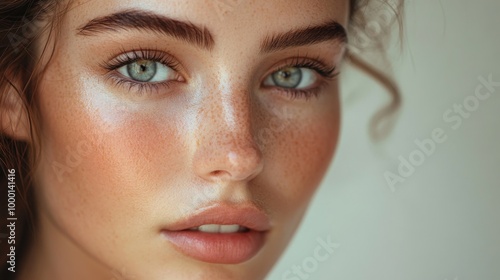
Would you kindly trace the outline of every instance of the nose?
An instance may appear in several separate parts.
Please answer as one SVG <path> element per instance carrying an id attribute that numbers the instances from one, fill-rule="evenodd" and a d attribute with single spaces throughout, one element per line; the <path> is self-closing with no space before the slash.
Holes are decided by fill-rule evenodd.
<path id="1" fill-rule="evenodd" d="M 256 177 L 263 170 L 263 155 L 254 136 L 252 104 L 248 92 L 232 90 L 222 94 L 209 93 L 210 96 L 200 103 L 197 116 L 196 147 L 193 162 L 195 171 L 198 176 L 208 181 L 248 181 Z"/>

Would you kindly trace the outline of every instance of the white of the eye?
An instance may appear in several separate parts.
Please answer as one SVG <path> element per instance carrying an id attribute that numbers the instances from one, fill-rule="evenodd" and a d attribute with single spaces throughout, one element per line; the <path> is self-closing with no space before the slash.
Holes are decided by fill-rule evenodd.
<path id="1" fill-rule="evenodd" d="M 299 84 L 294 88 L 292 89 L 304 89 L 309 87 L 315 83 L 317 78 L 314 70 L 307 68 L 298 68 L 301 70 L 302 74 L 302 78 Z M 276 72 L 274 72 L 268 76 L 264 81 L 264 85 L 269 86 L 277 86 L 272 77 L 272 75 Z"/>
<path id="2" fill-rule="evenodd" d="M 155 61 L 156 65 L 156 72 L 154 76 L 147 82 L 163 82 L 175 78 L 175 71 L 169 67 L 161 63 Z M 128 73 L 127 66 L 126 64 L 118 69 L 118 72 L 128 78 L 133 79 Z"/>
<path id="3" fill-rule="evenodd" d="M 154 77 L 148 82 L 160 82 L 167 81 L 167 80 L 175 78 L 175 74 L 174 70 L 167 66 L 161 63 L 157 62 L 156 63 L 156 73 Z"/>
<path id="4" fill-rule="evenodd" d="M 306 68 L 300 68 L 302 72 L 302 77 L 301 81 L 297 87 L 295 88 L 298 89 L 304 89 L 308 88 L 313 85 L 316 81 L 317 76 L 316 75 L 314 70 Z"/>

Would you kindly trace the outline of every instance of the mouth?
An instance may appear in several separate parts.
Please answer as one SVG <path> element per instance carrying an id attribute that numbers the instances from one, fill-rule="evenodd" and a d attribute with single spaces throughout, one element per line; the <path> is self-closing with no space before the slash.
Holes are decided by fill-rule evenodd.
<path id="1" fill-rule="evenodd" d="M 225 225 L 213 224 L 210 224 L 206 225 L 202 225 L 198 227 L 194 227 L 189 229 L 189 231 L 195 231 L 207 233 L 218 233 L 222 234 L 227 233 L 233 233 L 246 232 L 250 230 L 250 229 L 243 226 L 237 224 L 233 225 Z"/>
<path id="2" fill-rule="evenodd" d="M 161 234 L 180 252 L 189 257 L 205 262 L 223 264 L 236 264 L 244 262 L 252 258 L 261 250 L 265 243 L 265 238 L 271 227 L 268 217 L 259 209 L 250 204 L 245 206 L 222 206 L 218 205 L 206 208 L 187 218 L 170 225 L 161 230 Z"/>

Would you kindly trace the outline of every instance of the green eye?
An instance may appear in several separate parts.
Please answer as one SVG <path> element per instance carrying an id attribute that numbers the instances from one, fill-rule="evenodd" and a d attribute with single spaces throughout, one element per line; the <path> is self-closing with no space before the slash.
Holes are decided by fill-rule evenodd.
<path id="1" fill-rule="evenodd" d="M 280 86 L 286 88 L 293 88 L 297 87 L 300 83 L 302 79 L 302 74 L 301 69 L 294 67 L 289 67 L 276 72 L 272 74 L 272 79 L 274 83 L 278 86 Z"/>
<path id="2" fill-rule="evenodd" d="M 127 77 L 135 81 L 142 82 L 162 82 L 170 80 L 175 78 L 175 71 L 171 68 L 159 62 L 151 60 L 140 59 L 123 66 L 118 69 L 118 72 Z"/>
<path id="3" fill-rule="evenodd" d="M 275 72 L 268 76 L 264 82 L 264 85 L 269 86 L 273 86 L 290 89 L 306 89 L 314 85 L 317 80 L 317 76 L 314 70 L 308 68 L 302 67 L 286 67 Z"/>
<path id="4" fill-rule="evenodd" d="M 150 81 L 155 75 L 157 70 L 156 64 L 157 62 L 150 61 L 146 60 L 139 60 L 135 62 L 127 65 L 127 73 L 132 79 L 144 82 Z"/>

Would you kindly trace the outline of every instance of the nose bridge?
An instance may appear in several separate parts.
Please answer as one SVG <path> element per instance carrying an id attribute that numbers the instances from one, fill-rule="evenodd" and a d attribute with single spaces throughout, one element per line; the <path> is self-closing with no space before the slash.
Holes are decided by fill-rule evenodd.
<path id="1" fill-rule="evenodd" d="M 244 180 L 254 177 L 262 168 L 262 155 L 254 137 L 253 105 L 250 93 L 245 83 L 226 79 L 221 74 L 216 84 L 206 89 L 205 100 L 201 102 L 198 114 L 198 132 L 197 147 L 194 161 L 196 173 L 206 179 L 223 178 L 233 180 Z"/>
<path id="2" fill-rule="evenodd" d="M 216 119 L 220 121 L 221 129 L 228 129 L 225 132 L 241 141 L 248 137 L 252 136 L 251 130 L 252 128 L 252 111 L 253 107 L 249 80 L 251 76 L 241 65 L 251 65 L 249 58 L 241 55 L 237 56 L 229 50 L 225 50 L 225 55 L 218 52 L 214 57 L 215 70 L 211 80 L 216 82 L 212 91 L 208 93 L 213 103 L 210 108 L 214 109 L 219 117 Z M 234 59 L 239 56 L 238 60 Z"/>
<path id="3" fill-rule="evenodd" d="M 252 112 L 253 106 L 248 88 L 243 81 L 238 81 L 234 78 L 230 78 L 225 74 L 220 74 L 215 87 L 207 93 L 208 98 L 205 110 L 210 110 L 210 114 L 213 121 L 210 125 L 214 125 L 217 129 L 217 135 L 219 135 L 221 140 L 226 140 L 234 144 L 242 145 L 248 142 L 253 142 L 252 124 Z M 199 117 L 203 118 L 206 117 L 202 115 Z"/>
<path id="4" fill-rule="evenodd" d="M 237 143 L 242 144 L 248 141 L 253 141 L 252 124 L 252 105 L 250 101 L 250 96 L 248 95 L 246 90 L 234 88 L 223 93 L 220 102 L 222 109 L 220 116 L 222 123 L 221 130 L 231 136 Z M 223 128 L 227 128 L 227 130 Z"/>

